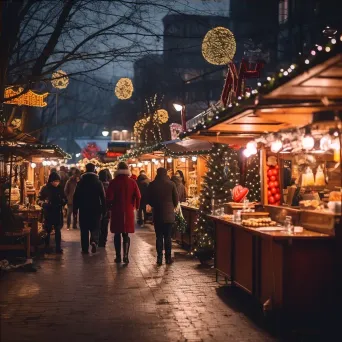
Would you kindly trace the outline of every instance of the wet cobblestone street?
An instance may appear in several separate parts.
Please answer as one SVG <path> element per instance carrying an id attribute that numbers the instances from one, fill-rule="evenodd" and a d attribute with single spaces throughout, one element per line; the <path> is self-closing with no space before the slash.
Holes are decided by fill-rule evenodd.
<path id="1" fill-rule="evenodd" d="M 64 256 L 48 255 L 37 263 L 39 267 L 36 273 L 13 272 L 4 276 L 1 280 L 1 342 L 50 341 L 90 341 L 225 341 L 264 342 L 277 340 L 250 319 L 237 307 L 230 303 L 229 296 L 224 287 L 216 282 L 214 270 L 200 265 L 196 260 L 184 255 L 184 251 L 175 249 L 176 262 L 172 266 L 164 265 L 158 268 L 155 264 L 155 241 L 152 226 L 145 228 L 138 228 L 132 239 L 130 262 L 128 266 L 114 264 L 114 251 L 111 234 L 106 249 L 100 249 L 96 255 L 80 255 L 79 231 L 62 231 Z"/>

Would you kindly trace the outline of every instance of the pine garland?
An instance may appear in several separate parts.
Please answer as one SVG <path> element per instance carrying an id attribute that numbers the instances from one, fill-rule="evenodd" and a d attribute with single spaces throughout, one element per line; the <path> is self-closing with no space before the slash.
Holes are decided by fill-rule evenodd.
<path id="1" fill-rule="evenodd" d="M 207 215 L 212 213 L 213 207 L 212 209 L 213 202 L 217 208 L 218 207 L 223 206 L 224 203 L 231 201 L 231 190 L 239 183 L 240 173 L 238 162 L 238 153 L 227 145 L 215 144 L 208 159 L 207 164 L 208 170 L 203 179 L 202 189 L 200 195 L 200 203 L 199 214 L 194 231 L 196 235 L 195 239 L 194 254 L 201 260 L 209 259 L 212 257 L 214 245 L 214 231 L 212 222 L 208 219 Z"/>
<path id="2" fill-rule="evenodd" d="M 259 152 L 258 154 L 251 156 L 247 161 L 247 171 L 246 176 L 245 185 L 249 190 L 249 192 L 247 198 L 252 202 L 260 202 L 261 198 L 260 187 L 260 177 Z"/>

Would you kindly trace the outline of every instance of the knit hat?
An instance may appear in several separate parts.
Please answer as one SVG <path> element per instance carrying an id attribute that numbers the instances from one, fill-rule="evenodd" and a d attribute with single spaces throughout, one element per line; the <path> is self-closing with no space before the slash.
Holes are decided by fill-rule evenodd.
<path id="1" fill-rule="evenodd" d="M 49 183 L 51 183 L 55 181 L 60 181 L 61 179 L 59 175 L 55 172 L 53 172 L 49 175 L 48 182 Z"/>

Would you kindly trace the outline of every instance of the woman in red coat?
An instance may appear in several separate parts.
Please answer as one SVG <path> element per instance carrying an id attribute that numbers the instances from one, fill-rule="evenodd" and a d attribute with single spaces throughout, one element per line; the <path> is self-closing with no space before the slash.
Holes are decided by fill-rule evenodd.
<path id="1" fill-rule="evenodd" d="M 115 174 L 115 178 L 110 183 L 106 195 L 108 204 L 111 209 L 111 220 L 110 229 L 113 234 L 114 232 L 114 244 L 116 252 L 116 256 L 115 263 L 121 263 L 121 233 L 123 238 L 123 263 L 129 263 L 128 254 L 129 254 L 130 240 L 129 233 L 134 233 L 135 222 L 134 217 L 134 210 L 139 208 L 141 196 L 136 181 L 130 178 L 130 174 L 127 163 L 121 162 L 118 165 L 118 169 Z"/>

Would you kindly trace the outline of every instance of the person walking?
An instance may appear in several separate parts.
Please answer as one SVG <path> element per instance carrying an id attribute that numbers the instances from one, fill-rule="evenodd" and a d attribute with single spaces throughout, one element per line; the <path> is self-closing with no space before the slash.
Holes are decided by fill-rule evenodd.
<path id="1" fill-rule="evenodd" d="M 147 214 L 146 210 L 147 202 L 147 189 L 150 183 L 150 181 L 146 174 L 144 170 L 141 170 L 139 175 L 137 179 L 137 184 L 139 188 L 139 190 L 141 194 L 141 198 L 140 205 L 138 211 L 138 224 L 141 225 L 146 223 Z"/>
<path id="2" fill-rule="evenodd" d="M 80 180 L 77 185 L 74 195 L 73 202 L 73 209 L 75 216 L 79 210 L 79 220 L 81 235 L 81 241 L 82 253 L 87 254 L 89 253 L 89 241 L 92 247 L 91 252 L 96 253 L 99 237 L 101 215 L 105 215 L 106 210 L 105 195 L 103 186 L 96 173 L 95 172 L 95 165 L 89 162 L 86 166 L 86 172 L 82 175 Z M 90 233 L 90 242 L 89 239 L 89 231 Z"/>
<path id="3" fill-rule="evenodd" d="M 50 246 L 50 236 L 53 229 L 55 230 L 55 235 L 56 253 L 59 254 L 63 253 L 61 246 L 61 230 L 63 226 L 63 208 L 67 202 L 67 200 L 64 194 L 63 190 L 60 185 L 61 178 L 56 172 L 52 172 L 49 176 L 47 184 L 41 188 L 38 198 L 37 203 L 43 208 L 44 224 L 44 228 L 46 232 L 45 243 L 45 247 L 47 251 Z"/>
<path id="4" fill-rule="evenodd" d="M 148 204 L 150 204 L 153 209 L 154 226 L 156 235 L 157 265 L 162 265 L 163 249 L 163 244 L 165 251 L 165 259 L 167 264 L 172 264 L 173 260 L 171 256 L 171 250 L 172 246 L 171 239 L 172 227 L 175 222 L 175 209 L 179 204 L 177 189 L 175 183 L 170 180 L 167 174 L 167 170 L 164 168 L 158 168 L 155 180 L 151 182 L 148 188 Z"/>
<path id="5" fill-rule="evenodd" d="M 64 193 L 67 199 L 67 228 L 69 231 L 71 224 L 71 218 L 73 215 L 73 229 L 77 229 L 77 215 L 74 215 L 73 206 L 73 199 L 77 184 L 79 182 L 80 178 L 80 172 L 78 169 L 74 169 L 72 175 L 68 180 L 66 184 L 64 189 Z"/>
<path id="6" fill-rule="evenodd" d="M 182 181 L 182 179 L 179 174 L 176 173 L 175 175 L 171 177 L 171 182 L 172 180 L 175 184 L 177 189 L 179 202 L 185 202 L 186 200 L 186 189 Z"/>
<path id="7" fill-rule="evenodd" d="M 108 226 L 110 214 L 109 215 L 109 210 L 106 210 L 106 213 L 102 216 L 100 226 L 100 228 L 99 247 L 105 247 L 106 245 L 108 234 Z M 104 169 L 99 172 L 99 180 L 101 181 L 104 188 L 105 193 L 106 193 L 109 186 L 109 174 L 110 174 L 109 170 L 105 169 Z"/>
<path id="8" fill-rule="evenodd" d="M 130 174 L 128 166 L 125 162 L 119 162 L 117 170 L 114 178 L 110 183 L 106 195 L 107 203 L 111 211 L 111 218 L 110 229 L 113 234 L 114 232 L 114 245 L 116 253 L 115 263 L 121 263 L 121 234 L 123 239 L 123 262 L 127 264 L 129 260 L 130 239 L 129 234 L 135 232 L 134 211 L 135 209 L 139 208 L 140 204 L 141 195 L 136 181 L 130 178 Z"/>

